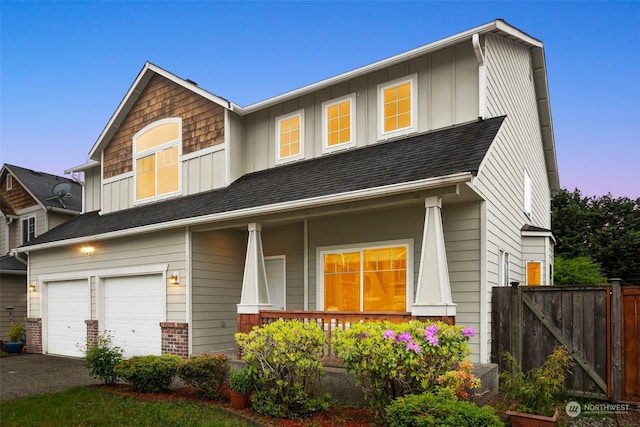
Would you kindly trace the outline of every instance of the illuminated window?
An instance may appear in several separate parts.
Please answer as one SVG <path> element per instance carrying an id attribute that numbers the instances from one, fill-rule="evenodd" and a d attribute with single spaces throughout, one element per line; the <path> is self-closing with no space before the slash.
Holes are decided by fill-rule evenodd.
<path id="1" fill-rule="evenodd" d="M 323 152 L 329 152 L 350 147 L 355 145 L 355 129 L 354 124 L 355 102 L 355 94 L 350 95 L 336 100 L 333 100 L 323 103 Z"/>
<path id="2" fill-rule="evenodd" d="M 526 273 L 527 281 L 527 286 L 541 286 L 541 262 L 527 262 L 527 275 Z"/>
<path id="3" fill-rule="evenodd" d="M 35 217 L 33 216 L 28 218 L 22 219 L 21 223 L 22 231 L 22 245 L 32 240 L 36 237 L 36 224 Z"/>
<path id="4" fill-rule="evenodd" d="M 303 157 L 303 152 L 304 134 L 303 127 L 304 121 L 302 110 L 291 114 L 276 118 L 276 130 L 277 152 L 276 162 L 280 163 L 299 159 Z"/>
<path id="5" fill-rule="evenodd" d="M 181 119 L 163 119 L 146 127 L 133 137 L 133 141 L 135 165 L 135 175 L 136 201 L 152 200 L 179 193 L 180 187 L 180 160 L 182 135 L 181 134 Z"/>
<path id="6" fill-rule="evenodd" d="M 379 113 L 379 138 L 382 139 L 406 134 L 416 130 L 416 103 L 417 83 L 415 75 L 407 77 L 383 84 L 378 85 Z"/>
<path id="7" fill-rule="evenodd" d="M 323 310 L 328 311 L 362 311 L 366 312 L 379 311 L 404 312 L 408 310 L 407 301 L 409 301 L 407 283 L 410 283 L 408 268 L 408 244 L 394 246 L 370 247 L 321 252 L 322 261 L 324 290 L 323 295 Z"/>

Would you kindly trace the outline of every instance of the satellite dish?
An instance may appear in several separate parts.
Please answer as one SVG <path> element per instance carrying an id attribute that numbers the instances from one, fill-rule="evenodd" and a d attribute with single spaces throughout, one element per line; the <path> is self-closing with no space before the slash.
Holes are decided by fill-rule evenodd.
<path id="1" fill-rule="evenodd" d="M 52 196 L 61 198 L 69 195 L 70 197 L 71 190 L 71 186 L 70 184 L 66 182 L 61 182 L 63 183 L 59 183 L 54 186 L 51 192 Z"/>

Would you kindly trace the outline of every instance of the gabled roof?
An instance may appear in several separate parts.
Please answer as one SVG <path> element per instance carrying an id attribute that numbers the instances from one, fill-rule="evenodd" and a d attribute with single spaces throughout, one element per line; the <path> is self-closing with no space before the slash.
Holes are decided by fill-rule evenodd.
<path id="1" fill-rule="evenodd" d="M 0 257 L 0 274 L 7 274 L 26 275 L 27 267 L 26 263 L 14 256 L 9 255 L 5 255 Z"/>
<path id="2" fill-rule="evenodd" d="M 214 190 L 101 215 L 97 212 L 84 214 L 43 234 L 21 247 L 20 251 L 56 246 L 93 239 L 114 237 L 173 227 L 201 224 L 236 218 L 245 218 L 251 215 L 275 213 L 287 210 L 320 206 L 339 202 L 356 200 L 430 188 L 458 182 L 469 182 L 477 173 L 482 161 L 501 126 L 504 116 L 469 123 L 357 149 L 276 167 L 245 175 L 226 188 Z"/>
<path id="3" fill-rule="evenodd" d="M 60 211 L 69 211 L 68 213 L 78 213 L 82 211 L 82 185 L 71 179 L 25 168 L 9 164 L 5 164 L 0 173 L 0 177 L 9 172 L 44 209 L 54 209 Z M 52 192 L 55 186 L 66 182 L 70 191 L 65 197 L 59 197 Z"/>

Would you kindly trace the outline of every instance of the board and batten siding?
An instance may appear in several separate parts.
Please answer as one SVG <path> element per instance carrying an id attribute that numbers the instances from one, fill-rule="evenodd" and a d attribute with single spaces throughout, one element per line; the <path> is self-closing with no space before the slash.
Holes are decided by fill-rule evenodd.
<path id="1" fill-rule="evenodd" d="M 304 110 L 304 159 L 322 156 L 322 103 L 355 93 L 355 123 L 356 147 L 378 143 L 378 85 L 398 78 L 417 75 L 417 133 L 474 120 L 478 118 L 478 66 L 470 40 L 457 46 L 427 55 L 360 77 L 328 87 L 247 115 L 244 121 L 244 137 L 245 161 L 243 174 L 266 169 L 275 166 L 276 158 L 276 117 L 300 110 Z M 232 171 L 233 177 L 238 174 Z"/>
<path id="2" fill-rule="evenodd" d="M 96 274 L 101 278 L 118 275 L 128 268 L 167 264 L 167 272 L 180 272 L 181 279 L 184 283 L 186 251 L 185 234 L 184 229 L 174 229 L 146 235 L 144 239 L 133 237 L 94 242 L 87 241 L 96 249 L 92 255 L 87 255 L 81 252 L 81 245 L 40 250 L 30 253 L 30 281 L 40 281 L 44 278 L 54 276 L 58 280 L 64 280 L 66 274 L 75 279 L 83 277 L 91 282 L 91 318 L 96 320 Z M 166 320 L 170 322 L 184 322 L 186 318 L 186 289 L 184 285 L 177 286 L 166 284 Z M 30 302 L 30 317 L 42 317 L 41 292 L 32 294 Z"/>
<path id="3" fill-rule="evenodd" d="M 191 234 L 191 304 L 192 318 L 191 322 L 192 354 L 207 352 L 223 352 L 234 355 L 236 350 L 234 335 L 237 331 L 237 310 L 236 305 L 240 302 L 248 232 L 227 229 L 204 232 L 195 232 Z"/>
<path id="4" fill-rule="evenodd" d="M 90 212 L 100 210 L 101 206 L 101 195 L 102 191 L 101 178 L 101 169 L 98 165 L 94 167 L 90 168 L 83 171 L 84 176 L 83 177 L 84 181 L 83 186 L 83 212 Z"/>

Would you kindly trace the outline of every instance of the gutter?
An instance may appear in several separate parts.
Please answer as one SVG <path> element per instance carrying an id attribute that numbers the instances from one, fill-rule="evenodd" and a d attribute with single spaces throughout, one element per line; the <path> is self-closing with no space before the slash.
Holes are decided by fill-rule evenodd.
<path id="1" fill-rule="evenodd" d="M 386 186 L 316 197 L 294 201 L 224 212 L 185 219 L 165 222 L 100 234 L 19 247 L 15 251 L 27 253 L 31 251 L 48 249 L 77 244 L 83 244 L 90 240 L 94 241 L 111 239 L 165 230 L 171 228 L 177 228 L 244 218 L 260 215 L 281 213 L 299 209 L 319 207 L 347 202 L 352 202 L 422 190 L 463 183 L 472 181 L 473 175 L 469 172 L 463 172 L 441 177 L 429 178 L 407 183 L 394 184 Z"/>
<path id="2" fill-rule="evenodd" d="M 74 210 L 61 208 L 49 206 L 45 209 L 49 212 L 59 213 L 77 216 L 81 213 L 81 212 Z"/>
<path id="3" fill-rule="evenodd" d="M 484 120 L 486 116 L 486 66 L 484 62 L 484 55 L 482 46 L 480 44 L 479 34 L 475 33 L 472 37 L 472 42 L 477 61 L 478 61 L 479 90 L 478 97 L 479 95 L 478 116 L 480 119 Z"/>

